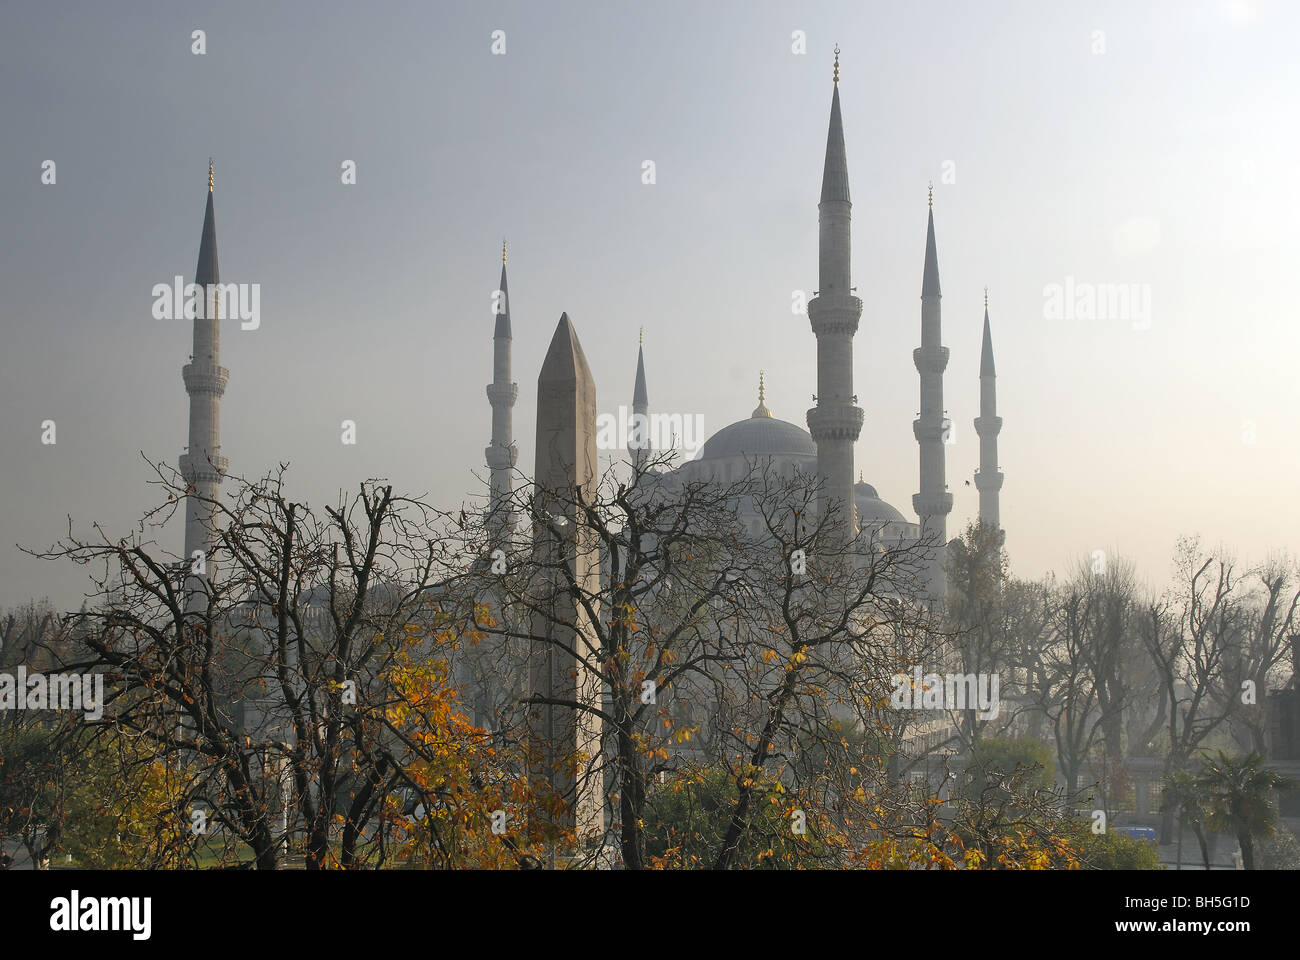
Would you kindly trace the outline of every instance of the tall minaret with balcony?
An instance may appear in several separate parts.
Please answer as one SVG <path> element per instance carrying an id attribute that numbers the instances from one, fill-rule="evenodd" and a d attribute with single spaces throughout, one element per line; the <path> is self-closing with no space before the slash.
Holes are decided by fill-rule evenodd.
<path id="1" fill-rule="evenodd" d="M 943 399 L 943 373 L 949 360 L 949 351 L 941 342 L 941 297 L 934 226 L 932 192 L 930 196 L 923 280 L 921 315 L 921 346 L 912 353 L 920 381 L 920 413 L 914 424 L 914 434 L 919 446 L 919 491 L 913 498 L 913 505 L 920 521 L 922 535 L 933 543 L 933 551 L 928 558 L 927 595 L 932 601 L 943 602 L 946 595 L 946 519 L 953 506 L 953 497 L 946 486 L 945 440 L 952 426 L 945 414 Z"/>
<path id="2" fill-rule="evenodd" d="M 632 464 L 637 471 L 643 470 L 651 455 L 651 444 L 648 393 L 645 373 L 642 330 L 639 341 L 637 368 L 635 378 L 632 411 L 632 417 L 628 448 Z"/>
<path id="3" fill-rule="evenodd" d="M 819 290 L 807 306 L 811 327 L 817 339 L 817 405 L 806 412 L 809 432 L 817 446 L 818 475 L 822 483 L 822 509 L 838 508 L 839 528 L 846 542 L 856 535 L 856 515 L 853 487 L 854 446 L 865 419 L 853 390 L 852 344 L 862 312 L 862 301 L 852 294 L 850 271 L 851 247 L 851 208 L 846 154 L 839 95 L 839 48 L 835 47 L 834 86 L 819 209 Z"/>
<path id="4" fill-rule="evenodd" d="M 980 442 L 980 464 L 975 476 L 975 484 L 979 493 L 979 520 L 983 523 L 1000 527 L 999 497 L 1004 478 L 998 466 L 998 438 L 1002 425 L 1002 418 L 996 413 L 996 378 L 988 309 L 988 297 L 986 288 L 980 368 L 980 416 L 975 419 L 974 426 Z"/>
<path id="5" fill-rule="evenodd" d="M 512 334 L 506 271 L 506 245 L 503 240 L 500 285 L 494 300 L 496 306 L 494 338 L 494 380 L 486 389 L 492 410 L 492 429 L 491 442 L 485 450 L 486 463 L 490 470 L 489 515 L 489 534 L 494 544 L 507 542 L 513 536 L 515 520 L 511 502 L 513 471 L 517 461 L 517 449 L 513 441 L 512 410 L 518 396 L 518 384 L 512 381 Z"/>
<path id="6" fill-rule="evenodd" d="M 204 569 L 209 578 L 212 572 L 211 548 L 215 538 L 210 528 L 219 487 L 227 470 L 227 459 L 221 455 L 220 432 L 220 403 L 228 381 L 228 370 L 220 365 L 220 284 L 214 209 L 214 172 L 210 161 L 207 200 L 194 283 L 203 290 L 201 309 L 195 311 L 193 323 L 193 352 L 189 363 L 182 368 L 183 379 L 190 403 L 187 452 L 179 458 L 180 473 L 192 494 L 186 499 L 185 560 L 192 570 Z"/>

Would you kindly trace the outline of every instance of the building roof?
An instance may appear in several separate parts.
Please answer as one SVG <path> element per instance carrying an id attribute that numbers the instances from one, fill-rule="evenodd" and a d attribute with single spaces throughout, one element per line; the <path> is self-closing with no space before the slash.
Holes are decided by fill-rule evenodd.
<path id="1" fill-rule="evenodd" d="M 854 485 L 854 497 L 860 526 L 865 522 L 885 523 L 890 522 L 909 522 L 896 508 L 880 499 L 875 488 L 870 483 L 860 482 Z"/>
<path id="2" fill-rule="evenodd" d="M 728 425 L 717 432 L 706 442 L 698 459 L 705 460 L 737 456 L 753 457 L 774 455 L 815 457 L 817 453 L 816 445 L 809 433 L 796 425 L 769 415 L 757 416 Z"/>

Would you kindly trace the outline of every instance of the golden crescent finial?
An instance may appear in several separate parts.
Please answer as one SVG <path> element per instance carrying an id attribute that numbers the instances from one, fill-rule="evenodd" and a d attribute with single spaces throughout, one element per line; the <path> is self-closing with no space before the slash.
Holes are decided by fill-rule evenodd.
<path id="1" fill-rule="evenodd" d="M 834 84 L 838 87 L 839 75 L 839 59 L 840 49 L 837 43 L 834 48 L 834 53 L 835 57 L 834 64 Z"/>
<path id="2" fill-rule="evenodd" d="M 933 206 L 933 184 L 931 180 L 928 189 L 928 203 L 931 210 Z"/>
<path id="3" fill-rule="evenodd" d="M 984 288 L 984 303 L 985 309 L 987 312 L 988 304 L 988 288 L 986 285 Z"/>
<path id="4" fill-rule="evenodd" d="M 766 407 L 765 398 L 765 371 L 760 370 L 759 394 L 759 402 L 751 416 L 753 418 L 772 418 L 773 416 L 770 410 Z"/>
<path id="5" fill-rule="evenodd" d="M 209 192 L 212 193 L 214 189 L 214 171 L 212 158 L 210 156 L 209 161 Z"/>
<path id="6" fill-rule="evenodd" d="M 503 236 L 502 253 L 502 258 L 503 266 L 506 262 L 507 256 L 507 245 L 506 240 Z"/>
<path id="7" fill-rule="evenodd" d="M 642 325 L 639 332 L 639 347 L 643 347 L 644 337 L 644 328 Z"/>

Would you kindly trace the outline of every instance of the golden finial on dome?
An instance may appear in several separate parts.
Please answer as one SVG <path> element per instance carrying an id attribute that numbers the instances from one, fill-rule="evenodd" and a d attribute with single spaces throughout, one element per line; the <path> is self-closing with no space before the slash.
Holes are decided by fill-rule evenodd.
<path id="1" fill-rule="evenodd" d="M 765 400 L 765 376 L 764 371 L 760 370 L 759 398 L 759 402 L 752 414 L 752 418 L 772 418 L 773 416 L 770 410 L 766 407 Z"/>
<path id="2" fill-rule="evenodd" d="M 837 43 L 834 48 L 834 53 L 835 57 L 834 64 L 834 82 L 835 86 L 838 86 L 839 76 L 839 59 L 840 49 Z"/>
<path id="3" fill-rule="evenodd" d="M 214 172 L 212 159 L 210 156 L 209 161 L 209 192 L 212 193 L 214 189 Z"/>

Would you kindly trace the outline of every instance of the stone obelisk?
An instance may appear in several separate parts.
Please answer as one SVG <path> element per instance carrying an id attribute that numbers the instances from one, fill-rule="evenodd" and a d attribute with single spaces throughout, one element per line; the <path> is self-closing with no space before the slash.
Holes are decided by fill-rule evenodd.
<path id="1" fill-rule="evenodd" d="M 536 444 L 536 517 L 534 521 L 534 558 L 543 584 L 538 599 L 545 612 L 535 614 L 529 674 L 530 695 L 557 702 L 530 705 L 529 730 L 537 749 L 535 768 L 570 805 L 566 827 L 576 828 L 580 834 L 603 828 L 603 791 L 598 773 L 592 774 L 600 747 L 599 721 L 587 712 L 564 704 L 599 702 L 599 678 L 583 661 L 595 664 L 598 651 L 588 612 L 573 594 L 569 578 L 590 601 L 595 616 L 600 573 L 598 548 L 591 531 L 580 522 L 579 502 L 591 503 L 597 488 L 596 410 L 595 383 L 570 318 L 563 314 L 551 341 L 538 380 Z M 586 755 L 582 762 L 573 763 L 575 755 Z"/>

